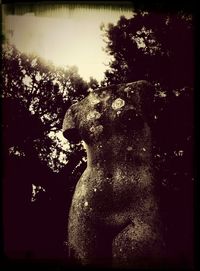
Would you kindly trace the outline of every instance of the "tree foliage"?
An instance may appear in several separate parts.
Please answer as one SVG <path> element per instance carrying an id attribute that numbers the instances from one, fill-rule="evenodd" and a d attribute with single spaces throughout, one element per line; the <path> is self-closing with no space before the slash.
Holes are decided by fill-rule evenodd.
<path id="1" fill-rule="evenodd" d="M 88 86 L 79 75 L 76 67 L 57 68 L 35 55 L 27 55 L 20 52 L 13 46 L 5 43 L 2 52 L 2 68 L 1 95 L 2 125 L 3 191 L 3 201 L 5 253 L 10 257 L 16 257 L 17 252 L 19 257 L 25 258 L 28 252 L 30 257 L 50 257 L 61 256 L 63 252 L 63 243 L 66 239 L 64 226 L 67 222 L 66 219 L 74 187 L 85 164 L 85 153 L 81 145 L 71 145 L 62 136 L 61 128 L 65 112 L 71 104 L 84 97 L 87 93 Z"/>
<path id="2" fill-rule="evenodd" d="M 63 118 L 66 111 L 69 106 L 84 97 L 87 93 L 88 86 L 86 82 L 78 75 L 78 71 L 76 67 L 61 68 L 57 68 L 52 65 L 52 63 L 46 62 L 37 56 L 31 55 L 28 56 L 20 52 L 14 47 L 8 44 L 6 44 L 3 49 L 2 56 L 2 92 L 3 104 L 5 100 L 14 100 L 23 106 L 33 118 L 38 119 L 43 130 L 43 134 L 41 134 L 40 138 L 36 138 L 33 147 L 36 149 L 41 160 L 45 161 L 51 168 L 57 171 L 66 164 L 67 160 L 71 157 L 66 157 L 66 148 L 69 148 L 68 155 L 74 149 L 78 148 L 62 142 L 63 139 L 60 131 L 60 138 L 56 134 L 61 130 Z M 4 110 L 6 116 L 8 108 Z M 24 128 L 27 125 L 24 121 Z M 32 132 L 29 130 L 30 136 Z"/>
<path id="3" fill-rule="evenodd" d="M 132 18 L 128 19 L 122 16 L 116 25 L 110 24 L 105 32 L 106 41 L 107 43 L 106 50 L 113 58 L 110 64 L 110 69 L 106 71 L 106 75 L 105 80 L 108 84 L 112 83 L 127 82 L 143 79 L 149 80 L 155 83 L 160 83 L 162 87 L 167 90 L 179 89 L 186 86 L 193 87 L 194 63 L 193 21 L 191 14 L 184 14 L 183 12 L 175 13 L 144 12 L 139 10 L 134 13 Z"/>

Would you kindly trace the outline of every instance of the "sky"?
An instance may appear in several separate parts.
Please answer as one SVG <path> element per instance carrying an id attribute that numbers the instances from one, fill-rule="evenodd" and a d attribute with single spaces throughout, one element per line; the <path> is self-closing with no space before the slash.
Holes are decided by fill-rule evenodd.
<path id="1" fill-rule="evenodd" d="M 133 13 L 131 9 L 127 10 L 106 8 L 102 9 L 92 8 L 77 8 L 71 9 L 67 6 L 60 8 L 43 9 L 39 14 L 35 12 L 27 12 L 20 15 L 16 15 L 4 14 L 3 21 L 3 28 L 10 42 L 15 45 L 17 49 L 24 53 L 34 53 L 47 60 L 51 60 L 55 66 L 77 66 L 79 73 L 87 82 L 91 76 L 99 81 L 102 80 L 110 58 L 103 49 L 106 45 L 102 36 L 103 32 L 99 29 L 103 22 L 106 26 L 109 22 L 116 24 L 122 14 L 127 18 L 132 17 Z"/>

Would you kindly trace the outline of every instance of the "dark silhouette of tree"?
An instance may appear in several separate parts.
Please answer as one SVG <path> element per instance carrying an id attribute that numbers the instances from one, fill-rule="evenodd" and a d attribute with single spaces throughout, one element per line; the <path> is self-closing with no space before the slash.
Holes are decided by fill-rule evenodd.
<path id="1" fill-rule="evenodd" d="M 192 15 L 181 11 L 174 12 L 166 11 L 165 12 L 142 10 L 138 8 L 134 10 L 132 18 L 128 19 L 122 16 L 116 25 L 111 24 L 103 28 L 106 45 L 105 51 L 111 56 L 110 66 L 105 73 L 105 78 L 101 84 L 108 85 L 145 79 L 153 83 L 155 87 L 154 98 L 152 102 L 152 116 L 151 123 L 154 141 L 154 163 L 156 171 L 156 176 L 158 194 L 162 208 L 162 212 L 166 227 L 166 238 L 169 249 L 169 253 L 177 264 L 182 264 L 184 257 L 186 265 L 190 265 L 192 261 L 193 239 L 193 183 L 194 179 L 193 172 L 193 129 L 194 125 L 193 114 L 194 58 L 194 27 Z"/>
<path id="2" fill-rule="evenodd" d="M 62 151 L 62 145 L 48 137 L 48 135 L 51 131 L 55 133 L 61 129 L 64 115 L 68 107 L 73 103 L 83 98 L 87 93 L 88 86 L 78 74 L 78 71 L 76 67 L 62 68 L 56 68 L 50 63 L 48 63 L 36 56 L 27 56 L 19 52 L 12 46 L 6 44 L 2 54 L 2 80 L 2 88 L 3 90 L 2 97 L 11 97 L 23 102 L 27 110 L 29 110 L 34 116 L 42 121 L 44 129 L 44 135 L 42 139 L 36 141 L 35 144 L 41 159 L 45 160 L 55 170 L 59 171 L 59 168 L 64 165 L 58 158 Z M 51 158 L 50 152 L 57 147 L 57 154 L 53 160 Z"/>
<path id="3" fill-rule="evenodd" d="M 34 55 L 24 55 L 14 47 L 5 43 L 2 52 L 2 90 L 1 99 L 2 111 L 3 181 L 3 194 L 4 242 L 5 256 L 20 258 L 41 258 L 45 259 L 65 257 L 64 252 L 64 242 L 66 238 L 67 214 L 74 187 L 85 165 L 84 157 L 85 153 L 81 145 L 68 144 L 57 137 L 56 133 L 60 131 L 65 112 L 71 104 L 84 97 L 87 93 L 88 86 L 79 75 L 76 67 L 57 68 Z"/>
<path id="4" fill-rule="evenodd" d="M 40 174 L 37 173 L 40 172 L 46 177 L 38 159 L 34 152 L 33 145 L 34 140 L 41 137 L 43 133 L 42 123 L 29 112 L 26 109 L 18 100 L 9 97 L 7 98 L 1 99 L 2 111 L 2 129 L 3 163 L 3 205 L 4 245 L 6 255 L 10 257 L 26 257 L 28 252 L 32 249 L 31 244 L 31 237 L 35 232 L 35 228 L 31 221 L 34 222 L 31 210 L 32 188 L 32 184 L 38 185 L 38 182 L 41 186 Z M 45 181 L 43 181 L 41 185 L 45 185 Z"/>
<path id="5" fill-rule="evenodd" d="M 109 84 L 122 82 L 131 82 L 142 78 L 156 83 L 160 83 L 163 89 L 170 90 L 187 86 L 193 86 L 194 68 L 194 52 L 193 29 L 192 16 L 183 12 L 175 13 L 165 12 L 167 13 L 151 12 L 147 12 L 138 10 L 130 20 L 122 16 L 116 25 L 110 24 L 107 29 L 104 29 L 105 33 L 105 40 L 107 44 L 106 49 L 107 53 L 114 57 L 110 64 L 110 68 L 106 72 L 105 81 Z"/>

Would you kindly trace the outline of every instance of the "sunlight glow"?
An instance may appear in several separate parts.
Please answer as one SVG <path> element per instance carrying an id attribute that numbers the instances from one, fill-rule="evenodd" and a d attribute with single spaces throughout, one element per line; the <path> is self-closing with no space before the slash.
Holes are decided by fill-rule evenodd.
<path id="1" fill-rule="evenodd" d="M 32 13 L 27 13 L 23 15 L 8 15 L 4 16 L 4 30 L 11 43 L 15 45 L 18 50 L 25 53 L 32 53 L 38 55 L 43 58 L 51 61 L 57 66 L 68 66 L 77 65 L 80 74 L 86 81 L 91 76 L 99 81 L 103 79 L 104 73 L 107 67 L 104 65 L 109 63 L 109 56 L 101 49 L 106 47 L 102 36 L 103 32 L 99 29 L 102 24 L 106 25 L 109 23 L 116 23 L 122 15 L 129 18 L 133 15 L 132 9 L 127 11 L 107 9 L 90 9 L 84 8 L 78 9 L 74 9 L 73 12 L 66 8 L 65 10 L 56 10 L 49 13 L 45 12 L 39 16 Z"/>

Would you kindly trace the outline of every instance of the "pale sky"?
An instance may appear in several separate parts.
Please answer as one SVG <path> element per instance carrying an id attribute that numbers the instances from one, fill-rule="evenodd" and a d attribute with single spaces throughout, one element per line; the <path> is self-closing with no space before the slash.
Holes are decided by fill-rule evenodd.
<path id="1" fill-rule="evenodd" d="M 102 35 L 103 33 L 100 29 L 100 24 L 116 23 L 122 14 L 127 18 L 132 17 L 133 12 L 130 10 L 122 11 L 122 10 L 86 8 L 76 8 L 72 10 L 66 7 L 66 8 L 51 10 L 51 12 L 47 10 L 37 16 L 33 13 L 27 13 L 23 15 L 8 15 L 4 16 L 4 26 L 5 33 L 12 32 L 12 35 L 7 36 L 12 44 L 14 44 L 19 51 L 26 53 L 34 53 L 47 60 L 51 61 L 57 66 L 70 66 L 75 65 L 78 67 L 79 73 L 85 80 L 89 80 L 90 75 L 99 81 L 103 79 L 104 74 L 103 74 L 107 67 L 103 64 L 108 64 L 109 58 L 107 54 L 101 49 L 105 46 Z"/>

